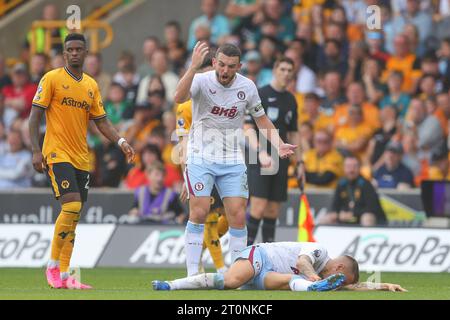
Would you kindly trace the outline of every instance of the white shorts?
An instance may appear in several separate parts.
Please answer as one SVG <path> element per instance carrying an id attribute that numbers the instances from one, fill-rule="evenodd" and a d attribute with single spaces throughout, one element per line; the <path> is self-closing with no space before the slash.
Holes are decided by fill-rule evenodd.
<path id="1" fill-rule="evenodd" d="M 228 164 L 208 163 L 204 162 L 201 164 L 189 163 L 186 165 L 185 178 L 189 194 L 196 196 L 210 196 L 214 185 L 215 185 L 221 198 L 228 197 L 240 197 L 248 199 L 249 195 L 247 179 L 247 169 L 244 163 L 234 164 Z"/>

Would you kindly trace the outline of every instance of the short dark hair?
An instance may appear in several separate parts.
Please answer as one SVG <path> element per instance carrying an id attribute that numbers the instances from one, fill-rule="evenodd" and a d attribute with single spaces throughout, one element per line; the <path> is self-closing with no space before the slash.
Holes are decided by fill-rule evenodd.
<path id="1" fill-rule="evenodd" d="M 321 99 L 319 95 L 314 92 L 310 92 L 306 94 L 304 99 L 307 100 L 311 100 L 320 101 Z"/>
<path id="2" fill-rule="evenodd" d="M 236 46 L 232 44 L 225 44 L 223 45 L 222 45 L 217 49 L 215 57 L 216 56 L 217 58 L 219 54 L 222 53 L 226 56 L 231 57 L 238 57 L 240 62 L 241 58 L 241 56 L 242 54 L 240 49 Z"/>
<path id="3" fill-rule="evenodd" d="M 294 66 L 294 62 L 291 58 L 284 56 L 279 57 L 277 60 L 276 60 L 274 64 L 274 68 L 277 68 L 280 64 L 284 62 L 285 63 L 287 63 L 291 65 L 292 66 Z"/>
<path id="4" fill-rule="evenodd" d="M 173 27 L 177 29 L 179 31 L 181 31 L 181 26 L 179 22 L 175 20 L 170 20 L 172 21 L 168 21 L 165 25 L 165 27 Z"/>
<path id="5" fill-rule="evenodd" d="M 357 261 L 353 257 L 348 255 L 344 255 L 345 258 L 349 260 L 351 269 L 350 270 L 354 277 L 353 282 L 354 283 L 358 283 L 359 281 L 359 265 Z"/>
<path id="6" fill-rule="evenodd" d="M 162 161 L 162 156 L 160 151 L 158 147 L 154 144 L 149 144 L 145 145 L 139 154 L 141 161 L 141 163 L 140 170 L 143 171 L 146 169 L 143 160 L 142 162 L 143 154 L 147 152 L 155 154 L 158 160 L 158 161 Z"/>
<path id="7" fill-rule="evenodd" d="M 71 41 L 77 40 L 75 41 L 81 41 L 85 44 L 86 44 L 86 40 L 83 34 L 77 33 L 69 33 L 65 38 L 64 43 L 68 43 L 66 42 Z"/>
<path id="8" fill-rule="evenodd" d="M 210 48 L 210 51 L 206 56 L 203 61 L 202 65 L 200 66 L 200 70 L 207 68 L 212 66 L 212 60 L 215 55 L 215 51 Z"/>

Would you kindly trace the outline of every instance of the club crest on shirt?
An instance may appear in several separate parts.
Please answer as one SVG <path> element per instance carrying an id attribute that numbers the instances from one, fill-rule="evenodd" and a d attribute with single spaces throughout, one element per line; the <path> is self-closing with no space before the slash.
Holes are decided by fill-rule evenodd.
<path id="1" fill-rule="evenodd" d="M 61 187 L 64 189 L 68 189 L 70 185 L 70 184 L 67 180 L 63 180 L 61 183 Z"/>
<path id="2" fill-rule="evenodd" d="M 318 250 L 314 250 L 313 253 L 316 258 L 317 258 L 321 255 L 321 251 L 317 249 Z"/>
<path id="3" fill-rule="evenodd" d="M 177 122 L 180 127 L 183 127 L 185 123 L 185 120 L 183 118 L 179 118 Z"/>
<path id="4" fill-rule="evenodd" d="M 204 186 L 203 184 L 199 182 L 200 183 L 196 183 L 194 186 L 195 190 L 199 191 L 203 190 Z"/>
<path id="5" fill-rule="evenodd" d="M 246 96 L 245 92 L 243 91 L 239 91 L 237 94 L 238 99 L 243 100 L 245 100 Z"/>
<path id="6" fill-rule="evenodd" d="M 69 86 L 67 85 L 62 84 L 63 89 L 68 90 L 69 88 Z"/>

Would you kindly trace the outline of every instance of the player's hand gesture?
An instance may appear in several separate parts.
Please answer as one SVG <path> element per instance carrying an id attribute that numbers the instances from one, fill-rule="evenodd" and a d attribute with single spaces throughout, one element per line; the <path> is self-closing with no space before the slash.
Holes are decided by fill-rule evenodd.
<path id="1" fill-rule="evenodd" d="M 32 164 L 35 170 L 40 173 L 43 173 L 44 169 L 46 168 L 43 157 L 42 153 L 40 151 L 38 152 L 33 152 L 32 159 Z"/>
<path id="2" fill-rule="evenodd" d="M 290 155 L 291 157 L 294 153 L 294 151 L 297 147 L 297 145 L 293 145 L 285 143 L 284 143 L 280 145 L 279 150 L 279 154 L 280 158 L 284 159 L 289 157 Z"/>
<path id="3" fill-rule="evenodd" d="M 130 165 L 130 163 L 134 162 L 135 154 L 135 152 L 133 148 L 125 141 L 126 142 L 123 142 L 121 146 L 122 152 L 126 155 L 127 159 L 127 161 Z"/>
<path id="4" fill-rule="evenodd" d="M 204 60 L 206 56 L 209 52 L 209 48 L 207 43 L 206 42 L 202 42 L 198 41 L 193 50 L 191 62 L 191 68 L 196 71 L 198 71 L 202 65 Z"/>

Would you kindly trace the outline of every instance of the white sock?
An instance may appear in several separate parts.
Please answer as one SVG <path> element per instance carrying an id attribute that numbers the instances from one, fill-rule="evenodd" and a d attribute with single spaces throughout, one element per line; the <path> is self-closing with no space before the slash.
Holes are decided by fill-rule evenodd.
<path id="1" fill-rule="evenodd" d="M 59 267 L 59 261 L 57 260 L 52 260 L 50 259 L 47 265 L 48 268 L 54 268 Z"/>
<path id="2" fill-rule="evenodd" d="M 313 282 L 306 280 L 299 276 L 293 276 L 290 281 L 289 284 L 290 289 L 293 291 L 307 291 L 308 288 Z"/>
<path id="3" fill-rule="evenodd" d="M 64 272 L 60 273 L 60 276 L 62 280 L 67 279 L 69 276 L 70 275 L 69 272 Z"/>
<path id="4" fill-rule="evenodd" d="M 226 266 L 224 266 L 218 269 L 217 268 L 217 272 L 223 274 L 228 270 Z"/>
<path id="5" fill-rule="evenodd" d="M 229 246 L 231 254 L 231 262 L 233 263 L 237 257 L 240 253 L 240 251 L 247 247 L 247 228 L 245 227 L 242 229 L 237 229 L 229 227 Z"/>
<path id="6" fill-rule="evenodd" d="M 203 244 L 204 228 L 204 224 L 196 224 L 188 221 L 185 231 L 185 249 L 186 259 L 187 273 L 188 277 L 199 273 L 199 266 Z"/>
<path id="7" fill-rule="evenodd" d="M 169 282 L 171 290 L 179 290 L 200 289 L 224 289 L 224 277 L 222 274 L 214 273 L 205 273 L 188 277 L 174 280 Z"/>

